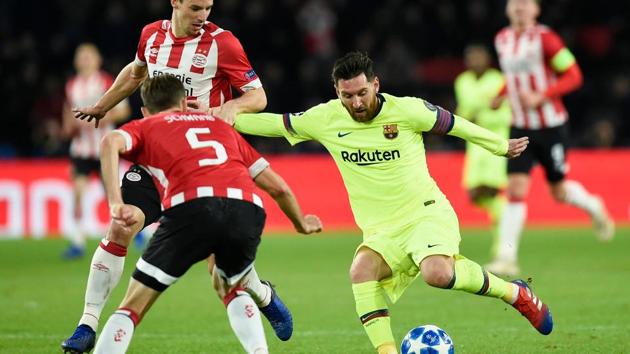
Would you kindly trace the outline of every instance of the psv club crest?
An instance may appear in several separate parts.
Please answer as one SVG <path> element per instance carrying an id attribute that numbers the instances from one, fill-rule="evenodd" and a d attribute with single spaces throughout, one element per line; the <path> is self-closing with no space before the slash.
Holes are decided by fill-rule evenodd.
<path id="1" fill-rule="evenodd" d="M 383 125 L 383 133 L 384 137 L 391 140 L 391 139 L 395 139 L 398 135 L 398 129 L 397 124 L 387 124 Z"/>

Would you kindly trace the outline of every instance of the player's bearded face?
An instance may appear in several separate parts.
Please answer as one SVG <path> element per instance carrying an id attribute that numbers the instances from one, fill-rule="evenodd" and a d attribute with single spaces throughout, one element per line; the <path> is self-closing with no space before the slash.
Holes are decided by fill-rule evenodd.
<path id="1" fill-rule="evenodd" d="M 348 80 L 339 79 L 337 82 L 336 88 L 337 94 L 343 105 L 354 120 L 358 122 L 366 122 L 372 120 L 375 116 L 378 109 L 378 100 L 376 95 L 379 88 L 379 82 L 377 77 L 369 82 L 364 73 Z"/>

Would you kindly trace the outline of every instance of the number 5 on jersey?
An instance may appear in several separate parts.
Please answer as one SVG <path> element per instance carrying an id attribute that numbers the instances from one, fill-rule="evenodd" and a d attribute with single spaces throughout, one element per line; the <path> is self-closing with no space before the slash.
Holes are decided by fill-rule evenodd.
<path id="1" fill-rule="evenodd" d="M 212 148 L 215 150 L 216 158 L 211 158 L 203 159 L 199 160 L 199 166 L 219 165 L 227 161 L 227 153 L 225 147 L 219 142 L 215 140 L 200 140 L 198 135 L 205 134 L 210 134 L 210 128 L 189 128 L 185 135 L 189 144 L 192 149 L 207 148 Z"/>

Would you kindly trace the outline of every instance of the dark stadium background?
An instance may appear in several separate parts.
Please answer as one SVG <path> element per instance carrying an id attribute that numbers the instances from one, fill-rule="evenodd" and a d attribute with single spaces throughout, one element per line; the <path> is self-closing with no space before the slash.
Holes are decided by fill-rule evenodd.
<path id="1" fill-rule="evenodd" d="M 331 64 L 339 54 L 356 49 L 367 51 L 373 58 L 385 92 L 422 97 L 448 108 L 454 108 L 452 84 L 454 78 L 462 69 L 461 52 L 468 43 L 481 42 L 491 47 L 494 34 L 505 24 L 504 1 L 484 0 L 458 1 L 449 0 L 379 1 L 216 0 L 210 20 L 234 32 L 243 44 L 266 89 L 269 104 L 266 110 L 274 112 L 299 111 L 334 95 L 329 76 Z M 160 19 L 171 19 L 171 6 L 167 0 L 126 1 L 60 0 L 28 2 L 4 0 L 0 4 L 0 73 L 3 102 L 1 106 L 0 153 L 1 157 L 64 156 L 68 146 L 58 137 L 64 81 L 72 74 L 72 56 L 76 45 L 84 41 L 94 42 L 103 52 L 105 69 L 114 75 L 133 58 L 140 31 L 144 24 Z M 573 146 L 605 148 L 630 145 L 630 54 L 629 1 L 583 1 L 556 0 L 544 1 L 541 21 L 557 30 L 577 57 L 585 75 L 585 85 L 565 99 L 570 113 Z M 255 145 L 263 152 L 288 152 L 288 144 L 277 140 L 254 140 Z M 430 149 L 460 149 L 464 145 L 454 140 L 431 137 L 428 142 Z M 301 144 L 295 151 L 320 151 L 318 144 Z M 139 115 L 139 100 L 136 94 L 132 99 L 135 117 Z"/>

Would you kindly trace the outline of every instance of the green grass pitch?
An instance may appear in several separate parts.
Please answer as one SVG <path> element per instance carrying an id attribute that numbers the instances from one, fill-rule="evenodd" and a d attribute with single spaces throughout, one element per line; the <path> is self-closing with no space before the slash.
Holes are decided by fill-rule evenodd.
<path id="1" fill-rule="evenodd" d="M 551 307 L 555 322 L 554 330 L 550 336 L 539 335 L 520 314 L 496 299 L 484 298 L 460 292 L 433 289 L 418 279 L 407 291 L 401 300 L 390 308 L 395 337 L 399 341 L 410 328 L 423 324 L 435 324 L 445 329 L 455 341 L 455 353 L 630 353 L 630 228 L 620 229 L 613 243 L 603 244 L 597 242 L 589 229 L 527 229 L 521 248 L 523 277 L 532 278 L 534 291 Z M 359 234 L 326 233 L 316 236 L 278 235 L 264 237 L 256 264 L 260 277 L 274 281 L 279 293 L 293 312 L 295 324 L 293 339 L 281 343 L 264 320 L 271 353 L 372 353 L 372 349 L 355 313 L 348 272 L 354 249 L 360 241 Z M 84 288 L 91 255 L 80 261 L 64 262 L 58 258 L 67 243 L 60 240 L 28 241 L 0 241 L 0 353 L 60 353 L 59 343 L 72 332 L 82 310 Z M 230 329 L 223 306 L 212 291 L 205 264 L 198 264 L 162 295 L 136 331 L 128 353 L 243 353 L 242 349 Z M 487 262 L 490 239 L 486 230 L 464 230 L 461 247 L 463 255 L 482 263 Z M 102 324 L 121 300 L 139 252 L 131 248 L 123 277 L 104 312 Z"/>

